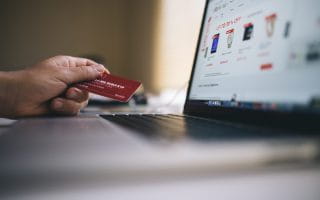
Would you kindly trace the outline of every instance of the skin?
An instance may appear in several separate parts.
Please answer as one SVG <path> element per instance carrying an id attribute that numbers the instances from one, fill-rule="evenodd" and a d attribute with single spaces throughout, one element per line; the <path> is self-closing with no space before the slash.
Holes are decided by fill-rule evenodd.
<path id="1" fill-rule="evenodd" d="M 104 72 L 110 73 L 103 66 L 87 59 L 68 56 L 56 56 L 40 62 L 30 67 L 23 70 L 11 72 L 0 72 L 0 117 L 14 118 L 38 116 L 54 114 L 57 115 L 75 115 L 79 113 L 79 111 L 87 105 L 89 97 L 88 93 L 71 86 L 73 84 L 79 82 L 92 80 L 97 78 Z"/>

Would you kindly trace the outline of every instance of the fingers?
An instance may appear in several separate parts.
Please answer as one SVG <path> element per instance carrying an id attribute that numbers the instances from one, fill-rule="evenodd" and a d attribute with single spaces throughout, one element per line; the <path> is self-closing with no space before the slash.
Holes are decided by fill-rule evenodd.
<path id="1" fill-rule="evenodd" d="M 105 72 L 109 74 L 110 74 L 110 72 L 106 67 L 105 69 L 104 73 Z"/>
<path id="2" fill-rule="evenodd" d="M 62 56 L 56 56 L 49 59 L 54 60 L 55 63 L 62 66 L 70 67 L 87 66 L 95 65 L 99 64 L 91 60 L 84 58 L 74 57 L 70 56 L 66 56 L 60 55 Z"/>
<path id="3" fill-rule="evenodd" d="M 104 66 L 93 61 L 85 58 L 74 57 L 70 56 L 56 56 L 49 59 L 40 65 L 55 66 L 57 70 L 55 71 L 53 75 L 59 80 L 63 82 L 68 85 L 79 82 L 91 80 L 98 78 L 102 73 L 109 73 L 109 72 Z"/>
<path id="4" fill-rule="evenodd" d="M 84 58 L 74 57 L 69 58 L 71 59 L 71 64 L 75 64 L 71 66 L 86 66 L 95 65 L 99 64 L 91 60 Z"/>
<path id="5" fill-rule="evenodd" d="M 83 91 L 79 89 L 72 87 L 73 88 L 69 88 L 66 92 L 66 98 L 71 99 L 69 100 L 73 100 L 77 102 L 81 103 L 88 100 L 89 98 L 89 93 L 87 91 Z"/>
<path id="6" fill-rule="evenodd" d="M 52 111 L 56 113 L 56 114 L 67 115 L 76 115 L 81 111 L 79 110 L 83 108 L 87 105 L 88 101 L 85 101 L 81 103 L 77 102 L 76 101 L 62 98 L 55 98 L 57 99 L 53 99 L 50 106 Z"/>
<path id="7" fill-rule="evenodd" d="M 74 83 L 91 80 L 98 78 L 102 73 L 106 72 L 106 70 L 104 66 L 99 64 L 97 65 L 87 66 L 71 67 L 64 69 L 67 70 L 63 73 L 59 74 L 59 79 L 69 85 Z"/>

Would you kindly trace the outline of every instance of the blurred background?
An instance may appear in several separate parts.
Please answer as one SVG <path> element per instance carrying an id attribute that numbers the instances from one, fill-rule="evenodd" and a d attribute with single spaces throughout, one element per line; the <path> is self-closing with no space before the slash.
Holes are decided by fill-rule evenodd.
<path id="1" fill-rule="evenodd" d="M 157 94 L 166 89 L 177 89 L 185 86 L 190 74 L 205 1 L 203 0 L 30 0 L 26 1 L 20 0 L 0 0 L 0 24 L 1 28 L 0 47 L 0 70 L 14 70 L 23 68 L 45 58 L 60 54 L 76 56 L 94 57 L 106 64 L 112 73 L 121 76 L 142 81 L 146 92 Z"/>

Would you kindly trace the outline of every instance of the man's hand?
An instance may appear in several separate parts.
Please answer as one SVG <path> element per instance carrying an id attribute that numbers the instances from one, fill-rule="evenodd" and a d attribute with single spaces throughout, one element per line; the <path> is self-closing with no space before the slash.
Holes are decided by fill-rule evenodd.
<path id="1" fill-rule="evenodd" d="M 43 61 L 29 68 L 20 71 L 3 73 L 0 82 L 0 88 L 2 95 L 0 95 L 0 117 L 9 117 L 13 118 L 20 117 L 44 115 L 50 114 L 75 115 L 80 111 L 80 109 L 86 106 L 89 98 L 88 94 L 89 93 L 70 86 L 78 82 L 96 79 L 102 73 L 107 70 L 101 65 L 87 59 L 67 56 L 57 56 Z"/>

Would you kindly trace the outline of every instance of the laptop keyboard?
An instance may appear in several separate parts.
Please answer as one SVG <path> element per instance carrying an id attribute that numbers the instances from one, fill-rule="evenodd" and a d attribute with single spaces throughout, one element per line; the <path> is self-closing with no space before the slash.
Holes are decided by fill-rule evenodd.
<path id="1" fill-rule="evenodd" d="M 101 117 L 111 122 L 113 122 L 128 129 L 134 130 L 136 133 L 144 135 L 144 136 L 153 138 L 156 137 L 163 137 L 175 139 L 187 137 L 191 137 L 197 139 L 204 139 L 206 140 L 210 138 L 219 139 L 242 139 L 267 137 L 274 136 L 270 131 L 265 131 L 262 129 L 252 128 L 244 126 L 245 127 L 230 124 L 226 124 L 216 120 L 209 120 L 201 118 L 192 117 L 167 114 L 166 115 L 160 114 L 115 114 L 113 115 L 101 115 Z"/>

